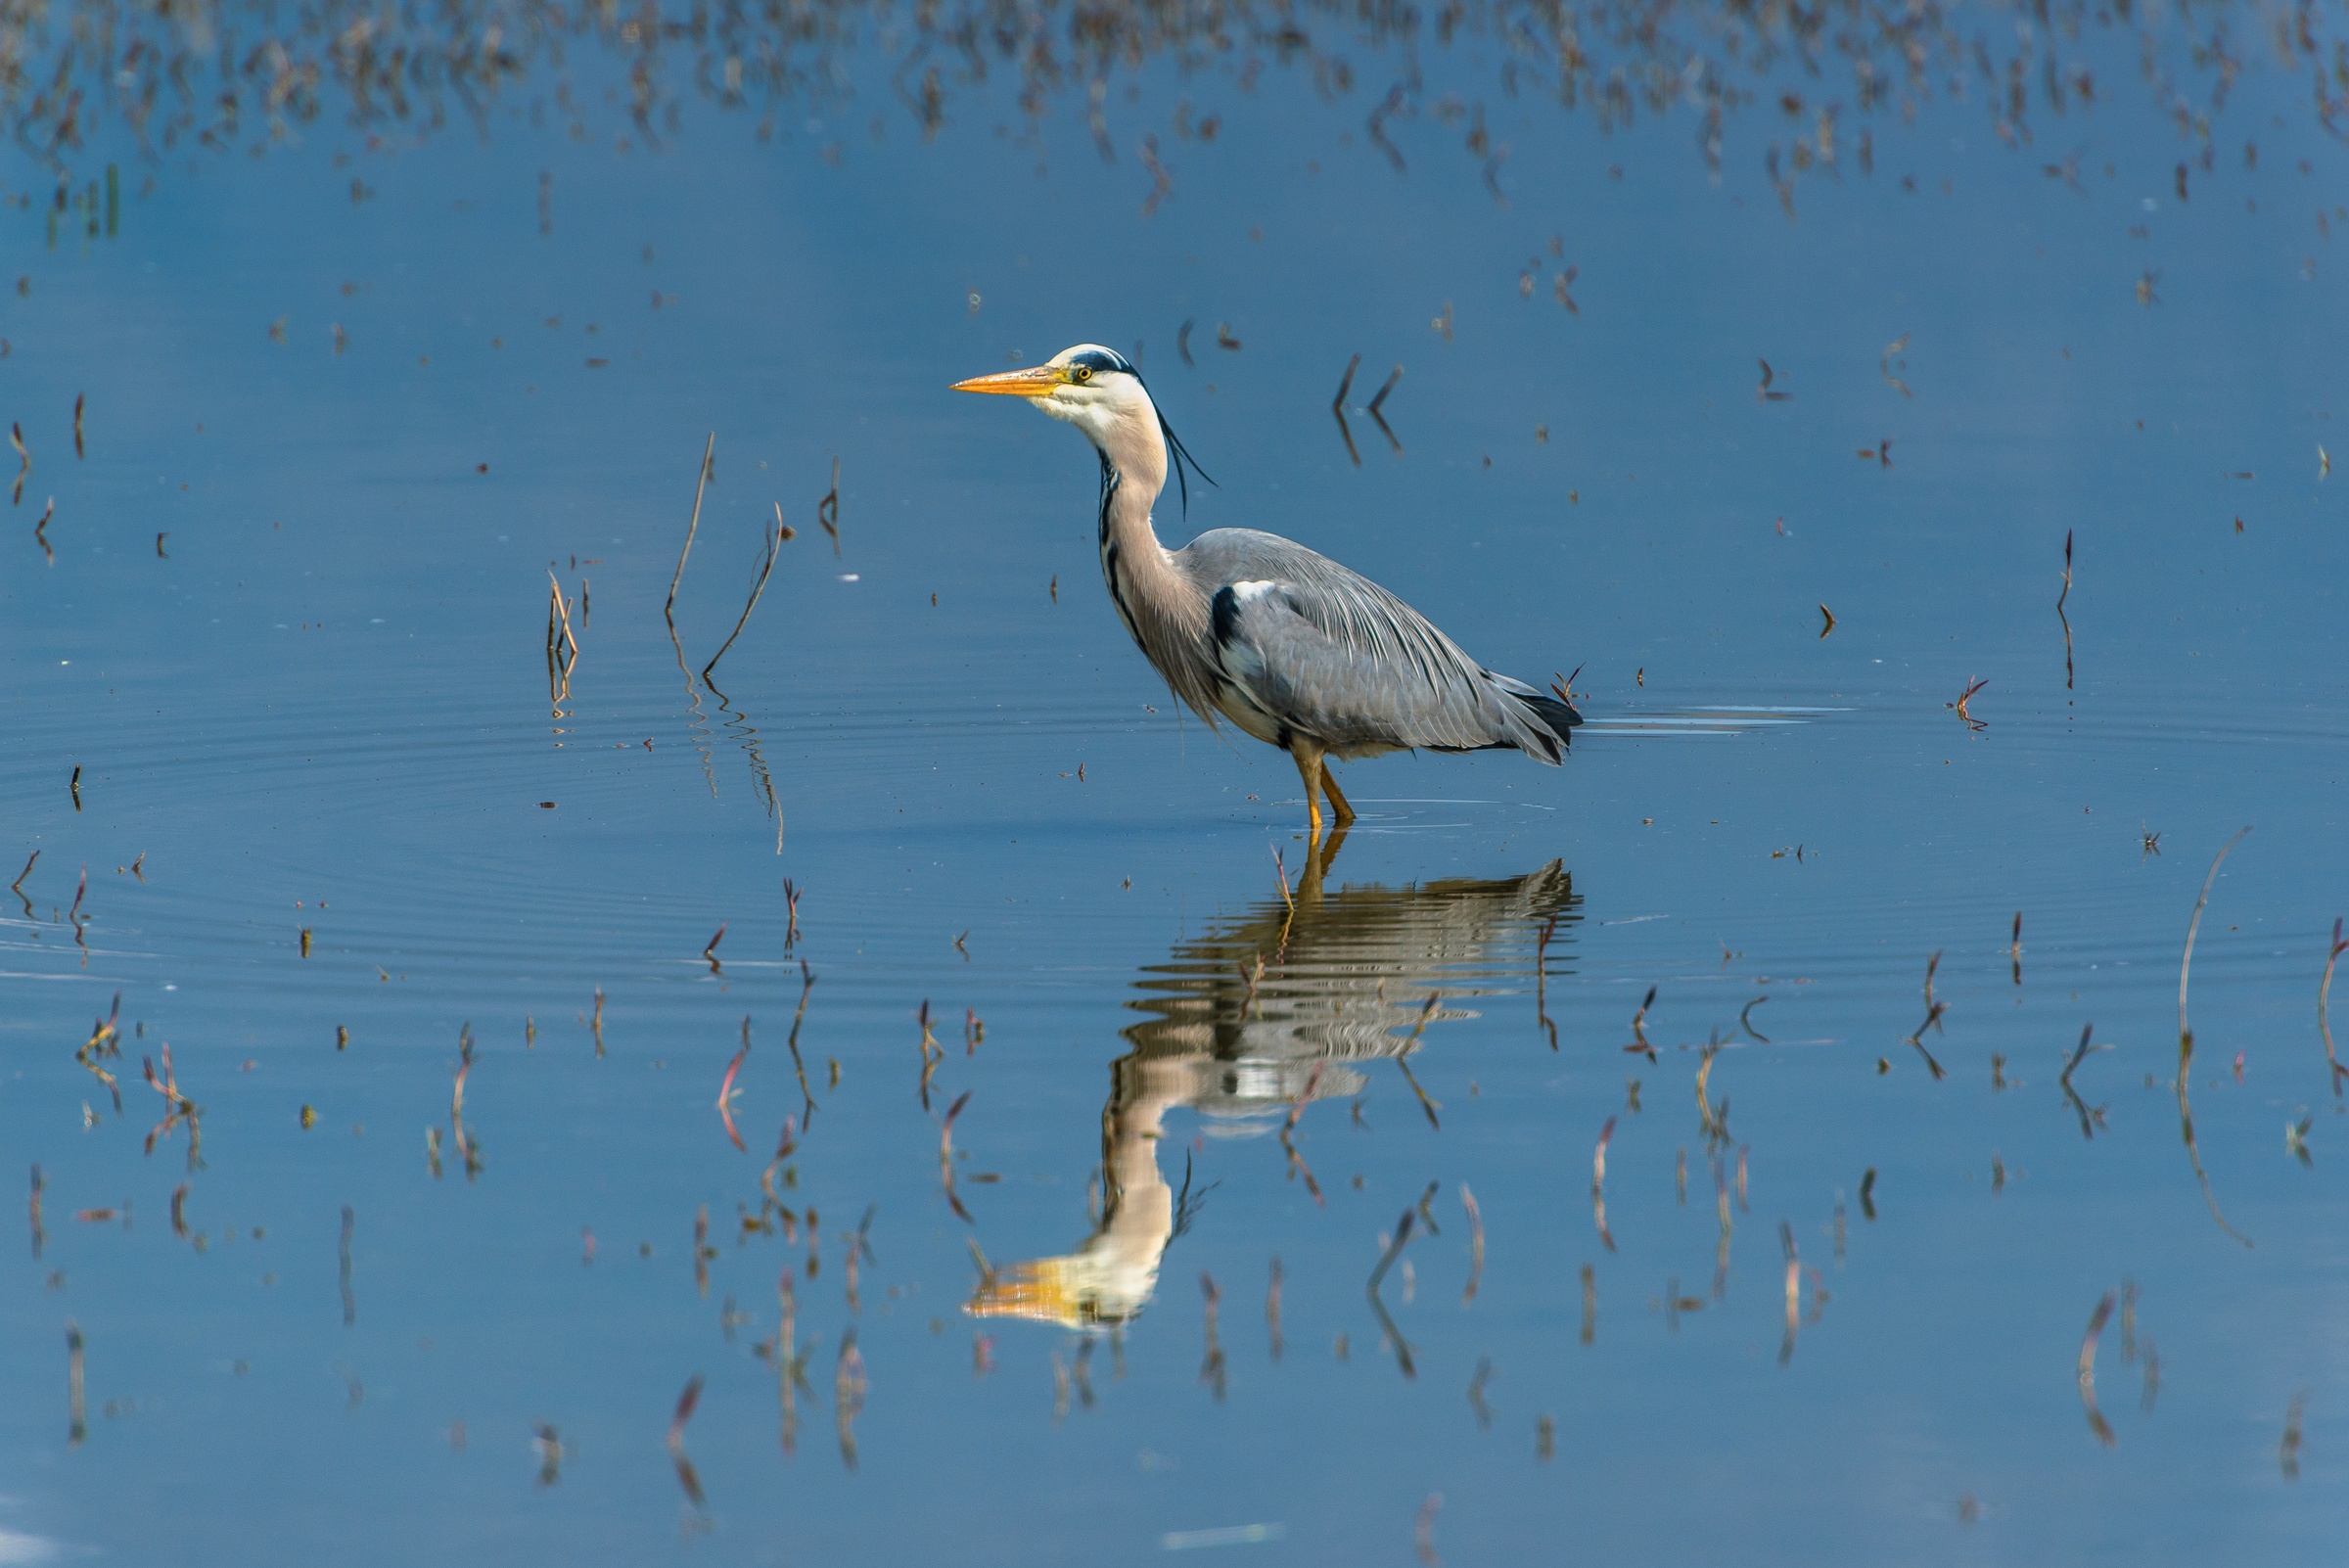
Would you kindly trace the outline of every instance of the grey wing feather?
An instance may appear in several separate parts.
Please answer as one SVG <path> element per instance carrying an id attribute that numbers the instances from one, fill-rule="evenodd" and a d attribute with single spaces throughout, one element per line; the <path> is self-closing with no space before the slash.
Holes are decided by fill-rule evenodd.
<path id="1" fill-rule="evenodd" d="M 1241 698 L 1285 732 L 1307 736 L 1341 757 L 1401 748 L 1455 750 L 1513 747 L 1554 764 L 1567 744 L 1563 729 L 1536 708 L 1548 700 L 1530 686 L 1483 668 L 1417 612 L 1378 585 L 1300 544 L 1252 530 L 1219 530 L 1203 534 L 1174 558 L 1212 597 L 1210 652 Z"/>

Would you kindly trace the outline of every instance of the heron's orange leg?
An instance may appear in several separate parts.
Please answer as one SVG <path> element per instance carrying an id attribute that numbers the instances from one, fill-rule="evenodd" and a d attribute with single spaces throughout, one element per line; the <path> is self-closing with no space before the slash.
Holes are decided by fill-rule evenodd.
<path id="1" fill-rule="evenodd" d="M 1292 758 L 1300 773 L 1304 786 L 1306 803 L 1309 810 L 1310 840 L 1318 841 L 1323 827 L 1323 817 L 1316 792 L 1316 785 L 1326 778 L 1320 750 L 1299 743 L 1291 749 Z"/>
<path id="2" fill-rule="evenodd" d="M 1356 820 L 1357 814 L 1336 782 L 1333 771 L 1329 768 L 1324 758 L 1321 768 L 1321 780 L 1329 801 L 1337 826 L 1342 829 Z"/>

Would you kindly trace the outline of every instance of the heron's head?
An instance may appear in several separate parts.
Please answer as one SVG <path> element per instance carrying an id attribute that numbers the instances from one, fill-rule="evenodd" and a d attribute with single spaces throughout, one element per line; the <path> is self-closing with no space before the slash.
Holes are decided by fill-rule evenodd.
<path id="1" fill-rule="evenodd" d="M 955 384 L 953 391 L 1023 396 L 1049 415 L 1079 428 L 1121 471 L 1131 475 L 1147 467 L 1153 487 L 1163 483 L 1164 469 L 1158 466 L 1173 455 L 1178 480 L 1184 462 L 1199 471 L 1151 399 L 1133 363 L 1114 349 L 1084 343 L 1066 349 L 1042 365 L 969 379 Z"/>
<path id="2" fill-rule="evenodd" d="M 1122 424 L 1134 423 L 1147 432 L 1155 425 L 1154 409 L 1133 364 L 1117 351 L 1095 345 L 1080 345 L 1067 349 L 1042 365 L 970 379 L 956 384 L 954 390 L 972 392 L 1014 395 L 1028 398 L 1048 415 L 1079 427 L 1098 445 L 1108 447 Z"/>

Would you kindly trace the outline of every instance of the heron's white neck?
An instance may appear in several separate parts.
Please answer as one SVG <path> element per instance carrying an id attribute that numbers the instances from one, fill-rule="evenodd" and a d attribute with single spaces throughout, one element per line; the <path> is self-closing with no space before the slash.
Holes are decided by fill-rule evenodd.
<path id="1" fill-rule="evenodd" d="M 1151 509 L 1165 486 L 1171 456 L 1155 407 L 1137 379 L 1120 375 L 1073 395 L 1070 388 L 1041 403 L 1046 413 L 1078 427 L 1095 446 L 1103 464 L 1098 540 L 1105 581 L 1119 615 L 1141 650 L 1178 697 L 1213 721 L 1214 695 L 1201 676 L 1195 650 L 1208 631 L 1209 604 L 1205 593 L 1178 570 L 1151 527 Z"/>
<path id="2" fill-rule="evenodd" d="M 1117 513 L 1129 514 L 1147 535 L 1150 509 L 1168 478 L 1169 452 L 1155 406 L 1136 378 L 1119 375 L 1103 378 L 1100 384 L 1083 388 L 1066 387 L 1039 404 L 1047 414 L 1077 427 L 1096 447 L 1108 472 L 1116 477 Z"/>

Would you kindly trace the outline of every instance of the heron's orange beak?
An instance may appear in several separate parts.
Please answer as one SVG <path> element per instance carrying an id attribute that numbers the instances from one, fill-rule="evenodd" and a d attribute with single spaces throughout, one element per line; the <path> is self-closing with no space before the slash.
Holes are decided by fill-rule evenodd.
<path id="1" fill-rule="evenodd" d="M 1049 395 L 1065 382 L 1061 368 L 1047 364 L 974 378 L 954 384 L 951 390 L 975 393 L 1007 394 L 1036 398 Z"/>

